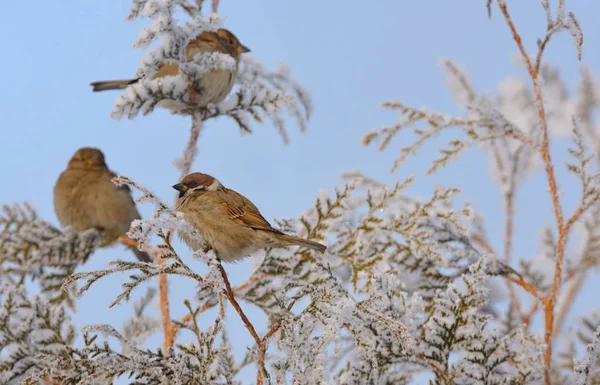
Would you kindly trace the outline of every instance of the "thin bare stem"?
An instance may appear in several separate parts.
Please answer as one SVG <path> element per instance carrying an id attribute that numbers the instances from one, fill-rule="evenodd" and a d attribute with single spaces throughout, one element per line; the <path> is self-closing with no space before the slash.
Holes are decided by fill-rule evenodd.
<path id="1" fill-rule="evenodd" d="M 174 341 L 174 334 L 171 325 L 170 309 L 168 295 L 168 282 L 165 274 L 158 275 L 159 283 L 159 288 L 160 304 L 164 337 L 163 344 L 163 348 L 166 353 L 172 346 Z M 137 247 L 138 243 L 134 240 L 124 235 L 123 237 L 119 238 L 119 242 L 132 247 Z M 164 260 L 160 258 L 162 253 L 158 250 L 152 250 L 151 253 L 154 257 L 156 263 L 160 265 L 164 264 Z"/>
<path id="2" fill-rule="evenodd" d="M 239 294 L 252 284 L 261 280 L 268 276 L 268 274 L 263 274 L 254 276 L 246 281 L 235 288 L 233 290 L 235 294 Z M 194 314 L 198 315 L 216 306 L 218 303 L 211 302 L 207 302 L 202 305 L 202 307 Z M 180 323 L 186 323 L 192 320 L 192 314 L 189 313 L 180 319 Z M 175 337 L 180 328 L 177 324 L 172 324 L 172 332 L 174 337 Z"/>
<path id="3" fill-rule="evenodd" d="M 542 98 L 541 89 L 538 77 L 538 73 L 526 51 L 521 38 L 515 27 L 504 0 L 497 0 L 498 6 L 504 17 L 523 58 L 528 70 L 533 86 L 538 112 L 540 127 L 542 134 L 542 142 L 540 151 L 543 161 L 548 183 L 559 235 L 556 253 L 556 264 L 553 284 L 551 292 L 545 303 L 545 338 L 546 348 L 544 356 L 545 368 L 545 379 L 547 385 L 551 385 L 551 380 L 550 373 L 551 367 L 552 347 L 551 338 L 553 329 L 554 315 L 554 304 L 560 285 L 562 266 L 564 262 L 564 251 L 567 235 L 565 228 L 563 215 L 559 197 L 557 184 L 552 161 L 549 149 L 549 142 L 550 142 L 545 110 Z"/>
<path id="4" fill-rule="evenodd" d="M 192 125 L 190 131 L 190 136 L 186 145 L 184 152 L 183 158 L 177 160 L 177 166 L 181 173 L 181 179 L 185 176 L 190 173 L 192 165 L 196 157 L 197 153 L 197 144 L 199 137 L 200 133 L 204 127 L 203 122 L 203 113 L 198 112 L 192 115 Z"/>
<path id="5" fill-rule="evenodd" d="M 232 288 L 227 275 L 221 263 L 219 263 L 218 267 L 223 279 L 226 288 L 225 293 L 230 302 L 242 320 L 242 321 L 255 341 L 259 352 L 259 360 L 258 364 L 259 368 L 257 374 L 257 385 L 262 384 L 262 378 L 270 378 L 265 366 L 264 355 L 260 353 L 267 348 L 263 346 L 263 341 L 259 336 L 254 327 L 245 314 L 236 299 L 234 290 Z"/>
<path id="6" fill-rule="evenodd" d="M 159 280 L 160 305 L 162 317 L 163 330 L 164 336 L 163 346 L 165 353 L 172 347 L 173 343 L 173 335 L 171 327 L 170 309 L 169 305 L 168 292 L 168 283 L 167 278 L 165 274 L 160 274 L 158 278 Z M 164 261 L 160 260 L 159 259 L 158 263 L 163 265 Z"/>
<path id="7" fill-rule="evenodd" d="M 506 276 L 506 279 L 518 285 L 531 294 L 539 300 L 542 300 L 543 298 L 534 287 L 530 284 L 524 281 L 522 277 L 520 277 Z"/>

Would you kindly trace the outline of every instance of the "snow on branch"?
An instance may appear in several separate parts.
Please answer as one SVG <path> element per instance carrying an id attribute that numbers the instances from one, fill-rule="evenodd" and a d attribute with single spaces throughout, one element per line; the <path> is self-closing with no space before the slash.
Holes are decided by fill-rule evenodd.
<path id="1" fill-rule="evenodd" d="M 42 371 L 52 367 L 58 362 L 68 361 L 69 350 L 75 339 L 76 333 L 74 324 L 67 315 L 63 306 L 54 304 L 43 298 L 37 296 L 29 299 L 28 294 L 23 286 L 3 285 L 0 289 L 0 382 L 4 384 L 17 384 L 29 377 L 37 375 Z"/>
<path id="2" fill-rule="evenodd" d="M 239 63 L 230 55 L 217 52 L 206 52 L 197 54 L 194 61 L 189 62 L 186 57 L 186 47 L 190 41 L 204 31 L 214 31 L 223 26 L 223 18 L 213 13 L 203 16 L 201 12 L 202 2 L 196 4 L 183 0 L 174 1 L 144 0 L 134 0 L 128 20 L 146 16 L 152 20 L 151 27 L 143 28 L 133 46 L 146 49 L 154 40 L 159 40 L 159 45 L 149 50 L 144 56 L 135 75 L 140 81 L 130 84 L 116 101 L 111 117 L 118 119 L 127 116 L 130 120 L 140 113 L 147 115 L 160 105 L 168 106 L 173 112 L 192 116 L 198 109 L 190 99 L 192 85 L 210 71 L 219 69 L 237 72 L 236 82 L 240 86 L 230 94 L 229 98 L 217 104 L 209 104 L 206 109 L 202 109 L 203 120 L 224 116 L 229 116 L 236 122 L 242 132 L 252 133 L 251 120 L 261 123 L 266 119 L 270 120 L 287 144 L 288 138 L 286 123 L 286 114 L 294 119 L 303 132 L 306 128 L 306 123 L 313 111 L 309 93 L 292 78 L 290 68 L 283 65 L 273 72 L 247 55 L 242 56 Z M 179 73 L 175 75 L 151 79 L 161 65 L 166 63 L 178 65 Z M 174 15 L 180 6 L 190 17 L 182 26 L 175 20 Z"/>
<path id="3" fill-rule="evenodd" d="M 168 352 L 140 349 L 110 325 L 94 325 L 83 328 L 84 347 L 70 349 L 70 360 L 55 361 L 55 365 L 31 376 L 29 380 L 31 384 L 44 384 L 44 380 L 49 377 L 60 383 L 89 384 L 100 384 L 107 379 L 126 375 L 133 379 L 135 384 L 150 384 L 154 385 L 165 384 L 231 384 L 237 369 L 232 365 L 231 346 L 222 328 L 222 318 L 217 318 L 214 323 L 205 330 L 199 330 L 197 323 L 193 329 L 196 339 L 195 343 L 179 345 Z M 120 352 L 112 348 L 109 340 L 114 340 L 123 347 Z M 220 337 L 220 343 L 215 340 Z M 100 336 L 105 337 L 101 342 Z"/>
<path id="4" fill-rule="evenodd" d="M 0 214 L 0 280 L 5 283 L 19 284 L 24 283 L 28 279 L 38 280 L 42 292 L 53 302 L 59 302 L 66 301 L 69 306 L 75 306 L 70 293 L 61 290 L 62 284 L 67 277 L 72 274 L 79 265 L 84 263 L 97 248 L 105 245 L 108 240 L 99 232 L 93 229 L 79 233 L 68 227 L 61 231 L 49 223 L 39 218 L 34 209 L 26 202 L 25 204 L 4 205 Z"/>
<path id="5" fill-rule="evenodd" d="M 600 372 L 596 363 L 600 354 L 600 324 L 593 335 L 593 340 L 586 346 L 584 358 L 575 364 L 576 385 L 587 385 L 593 383 L 589 380 L 594 377 L 597 381 L 600 377 Z"/>

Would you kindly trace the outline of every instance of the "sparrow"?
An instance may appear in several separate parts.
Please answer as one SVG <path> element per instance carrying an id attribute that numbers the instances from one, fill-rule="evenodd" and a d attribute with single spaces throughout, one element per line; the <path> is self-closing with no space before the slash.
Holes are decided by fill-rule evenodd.
<path id="1" fill-rule="evenodd" d="M 272 227 L 250 200 L 233 190 L 225 187 L 215 178 L 206 174 L 196 172 L 188 175 L 172 187 L 180 193 L 176 202 L 176 211 L 182 212 L 186 221 L 195 228 L 206 242 L 208 246 L 214 250 L 220 260 L 228 262 L 237 261 L 260 249 L 271 247 L 301 246 L 321 252 L 326 251 L 326 246 L 319 243 L 286 234 Z M 187 245 L 196 250 L 205 246 L 180 230 L 178 235 Z"/>
<path id="2" fill-rule="evenodd" d="M 186 48 L 186 60 L 192 63 L 196 54 L 207 52 L 218 52 L 231 55 L 236 61 L 236 66 L 233 71 L 218 69 L 212 70 L 204 75 L 190 90 L 190 104 L 206 107 L 210 103 L 218 103 L 224 100 L 233 87 L 237 74 L 240 57 L 242 53 L 250 52 L 250 49 L 243 45 L 233 33 L 226 29 L 220 29 L 216 31 L 205 31 L 189 42 Z M 94 92 L 107 90 L 124 89 L 129 85 L 137 83 L 141 78 L 125 80 L 98 81 L 91 83 Z M 177 75 L 180 71 L 177 63 L 160 63 L 158 70 L 151 78 L 154 79 Z M 177 111 L 181 106 L 165 101 L 160 105 Z"/>
<path id="3" fill-rule="evenodd" d="M 64 227 L 70 226 L 79 232 L 93 228 L 101 230 L 110 242 L 128 231 L 133 220 L 141 218 L 132 199 L 130 189 L 126 186 L 118 187 L 110 180 L 117 175 L 109 170 L 106 164 L 104 154 L 99 149 L 88 147 L 78 149 L 68 163 L 66 170 L 61 173 L 54 187 L 54 208 L 60 224 Z M 137 258 L 143 262 L 152 262 L 153 260 L 148 254 L 135 248 L 131 247 Z"/>

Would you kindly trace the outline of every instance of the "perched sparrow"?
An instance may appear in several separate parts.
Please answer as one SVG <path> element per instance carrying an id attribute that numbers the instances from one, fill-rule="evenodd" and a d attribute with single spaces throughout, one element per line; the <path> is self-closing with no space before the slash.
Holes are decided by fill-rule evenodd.
<path id="1" fill-rule="evenodd" d="M 103 152 L 95 148 L 84 147 L 76 151 L 70 160 L 65 171 L 61 173 L 54 188 L 54 208 L 60 223 L 64 227 L 71 226 L 79 232 L 92 228 L 96 228 L 104 232 L 111 240 L 126 233 L 129 229 L 132 221 L 140 218 L 131 195 L 129 188 L 125 186 L 118 187 L 110 181 L 116 175 L 107 168 Z M 144 262 L 151 262 L 152 258 L 146 253 L 136 248 L 132 248 L 138 259 Z"/>
<path id="2" fill-rule="evenodd" d="M 189 43 L 186 48 L 186 60 L 192 63 L 196 54 L 207 52 L 218 52 L 231 55 L 236 61 L 236 68 L 232 71 L 216 69 L 205 74 L 190 91 L 190 102 L 204 108 L 209 103 L 218 103 L 225 99 L 233 87 L 237 73 L 237 66 L 242 53 L 251 52 L 246 46 L 242 45 L 234 34 L 226 29 L 220 29 L 215 32 L 205 31 Z M 135 79 L 91 82 L 94 91 L 99 91 L 119 89 L 123 89 L 132 84 L 138 82 L 140 78 Z M 162 63 L 151 79 L 177 75 L 179 71 L 178 63 Z M 167 108 L 178 109 L 174 104 L 165 101 L 162 105 Z"/>
<path id="3" fill-rule="evenodd" d="M 199 173 L 191 173 L 172 188 L 180 192 L 176 205 L 176 210 L 184 213 L 184 217 L 200 234 L 221 260 L 230 262 L 238 260 L 260 249 L 270 247 L 302 246 L 322 252 L 326 251 L 326 246 L 312 241 L 285 234 L 275 229 L 267 222 L 253 203 L 239 193 L 225 187 L 216 179 L 210 175 Z M 180 237 L 195 251 L 203 246 L 180 231 Z"/>

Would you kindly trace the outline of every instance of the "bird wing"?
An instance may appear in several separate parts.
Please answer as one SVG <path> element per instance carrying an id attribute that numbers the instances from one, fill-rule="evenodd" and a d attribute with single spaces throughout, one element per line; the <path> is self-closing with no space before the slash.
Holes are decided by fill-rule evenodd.
<path id="1" fill-rule="evenodd" d="M 266 219 L 261 214 L 256 206 L 250 201 L 239 193 L 229 189 L 225 189 L 219 193 L 221 193 L 228 217 L 239 224 L 246 226 L 255 230 L 261 230 L 279 233 L 279 231 L 274 229 Z"/>
<path id="2" fill-rule="evenodd" d="M 178 74 L 179 72 L 179 67 L 177 63 L 170 62 L 160 63 L 158 70 L 152 77 L 152 79 L 155 79 L 168 76 L 174 76 Z"/>

